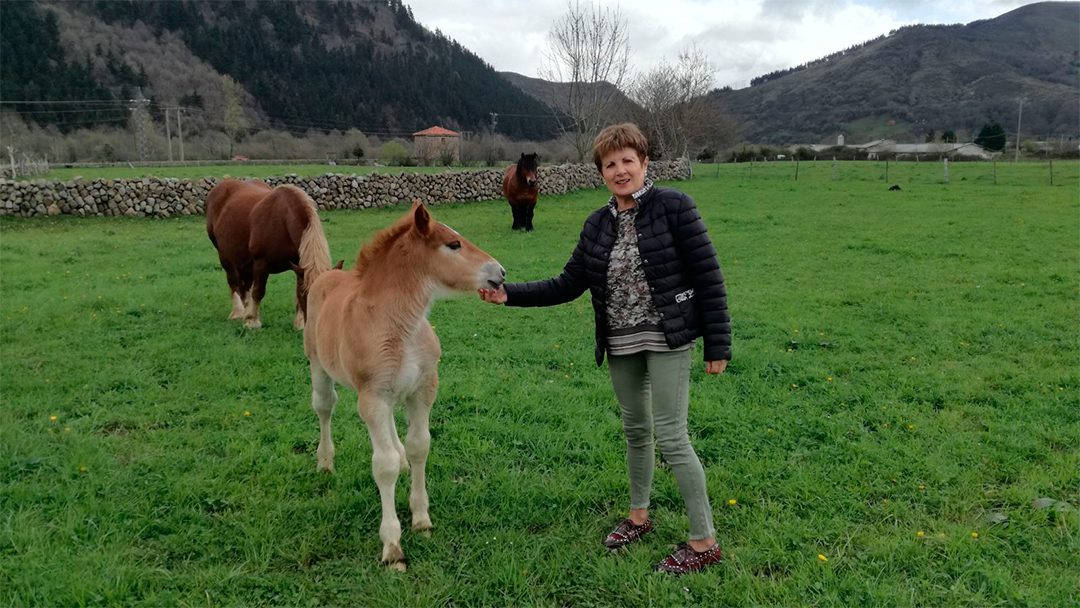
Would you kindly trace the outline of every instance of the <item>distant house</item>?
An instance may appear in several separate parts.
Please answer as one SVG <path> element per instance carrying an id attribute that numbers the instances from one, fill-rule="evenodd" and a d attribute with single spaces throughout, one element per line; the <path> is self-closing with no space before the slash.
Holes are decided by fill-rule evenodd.
<path id="1" fill-rule="evenodd" d="M 460 162 L 460 152 L 461 134 L 457 132 L 438 126 L 433 126 L 427 129 L 413 133 L 414 146 L 417 156 L 423 159 L 427 165 L 435 161 L 451 160 L 455 163 Z"/>
<path id="2" fill-rule="evenodd" d="M 890 140 L 879 140 L 857 147 L 867 152 L 869 159 L 875 159 L 884 154 L 891 154 L 898 158 L 927 156 L 934 157 L 955 157 L 959 156 L 987 160 L 993 158 L 993 154 L 981 146 L 970 142 L 964 143 L 952 142 L 954 143 L 935 142 L 912 144 L 903 144 Z"/>
<path id="3" fill-rule="evenodd" d="M 915 144 L 902 144 L 890 139 L 880 139 L 861 144 L 855 144 L 844 146 L 849 149 L 864 152 L 869 160 L 876 160 L 883 156 L 893 156 L 899 159 L 925 157 L 957 157 L 976 158 L 986 160 L 992 159 L 995 154 L 974 143 L 946 143 L 938 142 Z M 805 148 L 818 153 L 833 147 L 828 145 L 815 144 L 790 146 L 793 152 L 800 148 Z"/>

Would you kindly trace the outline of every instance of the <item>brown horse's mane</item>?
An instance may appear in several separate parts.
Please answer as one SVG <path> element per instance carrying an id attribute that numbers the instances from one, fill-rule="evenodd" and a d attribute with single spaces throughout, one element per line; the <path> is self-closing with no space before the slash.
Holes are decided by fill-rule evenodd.
<path id="1" fill-rule="evenodd" d="M 356 272 L 361 274 L 365 273 L 372 262 L 392 247 L 395 242 L 413 226 L 413 214 L 408 214 L 391 225 L 375 233 L 368 242 L 364 244 L 358 254 L 356 262 Z"/>

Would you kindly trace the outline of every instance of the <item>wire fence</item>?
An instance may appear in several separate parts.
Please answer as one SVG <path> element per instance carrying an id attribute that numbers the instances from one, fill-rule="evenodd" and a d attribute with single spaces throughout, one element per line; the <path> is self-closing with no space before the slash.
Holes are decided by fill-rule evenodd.
<path id="1" fill-rule="evenodd" d="M 901 186 L 919 184 L 968 184 L 1014 186 L 1047 186 L 1080 188 L 1080 160 L 1053 160 L 1012 162 L 996 161 L 951 161 L 944 159 L 931 161 L 900 161 L 892 160 L 842 161 L 822 160 L 806 161 L 792 160 L 705 164 L 694 164 L 695 176 L 750 181 L 792 181 L 817 183 L 840 182 L 877 182 L 891 186 Z"/>

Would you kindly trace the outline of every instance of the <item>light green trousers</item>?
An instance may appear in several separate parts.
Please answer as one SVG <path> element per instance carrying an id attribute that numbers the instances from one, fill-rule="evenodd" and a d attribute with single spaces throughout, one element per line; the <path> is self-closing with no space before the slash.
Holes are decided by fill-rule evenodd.
<path id="1" fill-rule="evenodd" d="M 688 513 L 691 541 L 709 538 L 715 534 L 703 467 L 690 443 L 687 428 L 691 349 L 672 352 L 643 352 L 630 355 L 608 357 L 608 365 L 613 387 L 620 404 L 627 449 L 627 463 L 629 472 L 631 509 L 648 508 L 655 462 L 654 434 L 662 456 L 674 473 Z"/>

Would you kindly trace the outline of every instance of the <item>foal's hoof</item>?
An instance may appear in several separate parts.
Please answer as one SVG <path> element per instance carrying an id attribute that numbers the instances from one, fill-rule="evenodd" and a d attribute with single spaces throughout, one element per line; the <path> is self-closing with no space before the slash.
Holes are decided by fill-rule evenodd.
<path id="1" fill-rule="evenodd" d="M 385 545 L 381 560 L 389 569 L 405 573 L 406 569 L 405 557 L 400 545 L 396 544 Z"/>
<path id="2" fill-rule="evenodd" d="M 425 518 L 424 520 L 413 522 L 412 527 L 413 532 L 417 533 L 417 534 L 426 538 L 430 538 L 432 534 L 433 526 L 430 520 Z"/>
<path id="3" fill-rule="evenodd" d="M 261 320 L 257 319 L 250 319 L 245 321 L 244 325 L 249 329 L 259 329 L 262 327 Z"/>
<path id="4" fill-rule="evenodd" d="M 405 573 L 407 569 L 406 563 L 403 561 L 394 562 L 388 563 L 386 565 L 388 569 L 393 571 Z"/>

